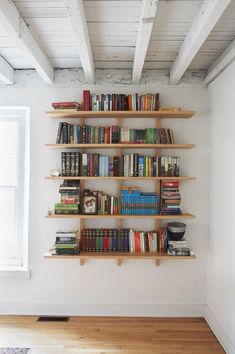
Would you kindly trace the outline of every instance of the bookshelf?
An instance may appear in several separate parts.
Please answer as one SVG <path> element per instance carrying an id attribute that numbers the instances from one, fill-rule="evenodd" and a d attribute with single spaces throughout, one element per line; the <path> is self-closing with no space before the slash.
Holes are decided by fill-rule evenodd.
<path id="1" fill-rule="evenodd" d="M 117 126 L 122 127 L 123 119 L 128 118 L 150 118 L 155 119 L 155 128 L 161 128 L 161 119 L 189 119 L 196 113 L 193 111 L 87 111 L 65 110 L 53 110 L 45 113 L 47 117 L 55 119 L 79 119 L 79 124 L 84 125 L 87 118 L 93 118 L 97 119 L 108 118 L 116 118 Z M 82 266 L 87 259 L 113 259 L 117 261 L 117 265 L 121 265 L 123 261 L 135 259 L 153 259 L 158 267 L 161 260 L 194 260 L 197 256 L 170 256 L 166 254 L 152 253 L 148 252 L 144 253 L 92 252 L 87 253 L 83 252 L 79 255 L 53 255 L 52 250 L 43 256 L 46 259 L 79 259 Z M 161 149 L 191 149 L 195 147 L 195 144 L 136 144 L 121 143 L 117 144 L 45 144 L 45 148 L 56 149 L 78 149 L 82 153 L 86 152 L 86 149 L 116 149 L 116 155 L 121 156 L 123 149 L 155 149 L 156 156 L 160 157 Z M 125 219 L 151 219 L 155 220 L 155 229 L 159 230 L 161 220 L 174 220 L 193 219 L 196 217 L 189 213 L 178 215 L 121 215 L 119 210 L 119 215 L 83 215 L 79 214 L 67 215 L 46 215 L 45 218 L 50 219 L 80 219 L 80 229 L 84 229 L 84 223 L 86 219 L 117 219 L 117 228 L 120 230 Z M 197 178 L 191 176 L 171 177 L 124 177 L 120 176 L 116 177 L 96 177 L 78 176 L 80 177 L 60 176 L 56 177 L 46 176 L 45 180 L 80 180 L 80 184 L 81 192 L 84 188 L 85 181 L 100 181 L 98 180 L 116 181 L 118 185 L 118 191 L 117 195 L 120 208 L 121 190 L 122 183 L 127 180 L 134 180 L 155 181 L 155 190 L 160 196 L 161 181 L 192 181 Z"/>
<path id="2" fill-rule="evenodd" d="M 108 259 L 115 260 L 120 267 L 124 261 L 129 260 L 154 260 L 156 266 L 160 266 L 160 262 L 166 260 L 188 260 L 186 259 L 195 260 L 197 256 L 179 256 L 175 257 L 164 254 L 145 252 L 147 253 L 127 253 L 115 252 L 115 254 L 110 252 L 99 252 L 93 253 L 85 252 L 81 253 L 83 254 L 70 256 L 71 255 L 53 255 L 53 250 L 51 250 L 43 256 L 46 259 L 58 259 L 56 260 L 64 259 L 69 260 L 67 259 L 80 260 L 80 265 L 84 265 L 85 261 L 91 259 L 96 259 L 101 260 Z"/>

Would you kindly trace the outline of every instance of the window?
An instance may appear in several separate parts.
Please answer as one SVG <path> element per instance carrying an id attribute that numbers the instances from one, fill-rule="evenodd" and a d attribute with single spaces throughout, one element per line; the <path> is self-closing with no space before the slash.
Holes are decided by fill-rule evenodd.
<path id="1" fill-rule="evenodd" d="M 0 200 L 0 269 L 23 269 L 27 268 L 28 238 L 28 203 L 29 181 L 29 108 L 23 107 L 0 107 Z"/>

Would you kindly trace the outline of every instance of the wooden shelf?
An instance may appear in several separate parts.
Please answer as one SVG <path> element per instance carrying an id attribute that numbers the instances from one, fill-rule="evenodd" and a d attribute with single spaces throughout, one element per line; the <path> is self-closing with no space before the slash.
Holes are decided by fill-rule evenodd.
<path id="1" fill-rule="evenodd" d="M 195 260 L 197 256 L 170 256 L 166 254 L 154 253 L 148 253 L 150 252 L 143 253 L 139 253 L 109 252 L 96 252 L 82 253 L 79 255 L 52 255 L 53 250 L 51 250 L 43 256 L 46 259 L 71 259 L 69 260 L 80 259 L 80 265 L 84 264 L 86 260 L 93 259 L 111 259 L 116 260 L 118 266 L 120 266 L 124 261 L 129 260 L 145 260 L 147 259 L 154 260 L 156 265 L 158 266 L 160 265 L 160 261 L 165 260 Z"/>
<path id="2" fill-rule="evenodd" d="M 173 181 L 181 181 L 192 180 L 196 180 L 196 177 L 187 176 L 177 177 L 131 177 L 117 176 L 113 177 L 107 176 L 103 177 L 103 176 L 94 177 L 82 176 L 78 176 L 74 177 L 70 176 L 57 176 L 59 177 L 46 176 L 45 179 L 50 180 L 116 180 L 120 181 L 133 180 L 154 180 Z"/>
<path id="3" fill-rule="evenodd" d="M 69 149 L 73 148 L 82 149 L 92 148 L 97 149 L 117 149 L 115 148 L 121 149 L 123 148 L 128 149 L 137 148 L 144 149 L 148 149 L 152 148 L 156 149 L 190 149 L 195 147 L 195 144 L 128 144 L 122 143 L 124 144 L 45 144 L 45 147 L 53 149 L 65 149 L 65 148 Z"/>
<path id="4" fill-rule="evenodd" d="M 191 118 L 195 113 L 195 111 L 88 111 L 66 110 L 56 110 L 52 111 L 45 112 L 47 116 L 53 118 L 60 118 L 58 119 L 65 118 L 120 118 L 118 117 L 127 118 Z"/>
<path id="5" fill-rule="evenodd" d="M 134 218 L 143 219 L 156 219 L 160 220 L 177 219 L 194 219 L 195 217 L 194 215 L 187 213 L 186 214 L 176 215 L 119 215 L 92 215 L 72 214 L 58 214 L 46 215 L 45 218 L 49 218 L 53 219 L 56 218 L 60 218 L 71 219 L 69 218 L 78 219 L 136 219 Z"/>

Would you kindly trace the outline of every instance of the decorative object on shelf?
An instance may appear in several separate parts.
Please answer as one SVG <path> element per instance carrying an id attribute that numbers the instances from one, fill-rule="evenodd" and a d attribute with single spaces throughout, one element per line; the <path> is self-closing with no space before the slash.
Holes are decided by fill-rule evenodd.
<path id="1" fill-rule="evenodd" d="M 168 236 L 169 240 L 174 241 L 181 241 L 184 236 L 186 229 L 186 224 L 185 224 L 181 222 L 171 222 L 167 224 L 167 228 Z"/>
<path id="2" fill-rule="evenodd" d="M 91 194 L 89 195 L 84 195 L 82 201 L 82 213 L 85 214 L 92 215 L 97 214 L 98 209 L 97 200 L 97 196 L 95 195 Z"/>
<path id="3" fill-rule="evenodd" d="M 60 176 L 60 172 L 58 170 L 52 169 L 50 172 L 50 176 L 55 177 L 56 177 Z"/>

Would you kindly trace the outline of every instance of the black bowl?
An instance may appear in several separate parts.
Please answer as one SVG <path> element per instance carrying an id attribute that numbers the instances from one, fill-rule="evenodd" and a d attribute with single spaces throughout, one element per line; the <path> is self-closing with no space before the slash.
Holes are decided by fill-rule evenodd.
<path id="1" fill-rule="evenodd" d="M 168 239 L 174 241 L 180 241 L 183 237 L 185 233 L 186 229 L 186 224 L 179 222 L 170 222 L 172 223 L 168 223 L 167 226 Z"/>

